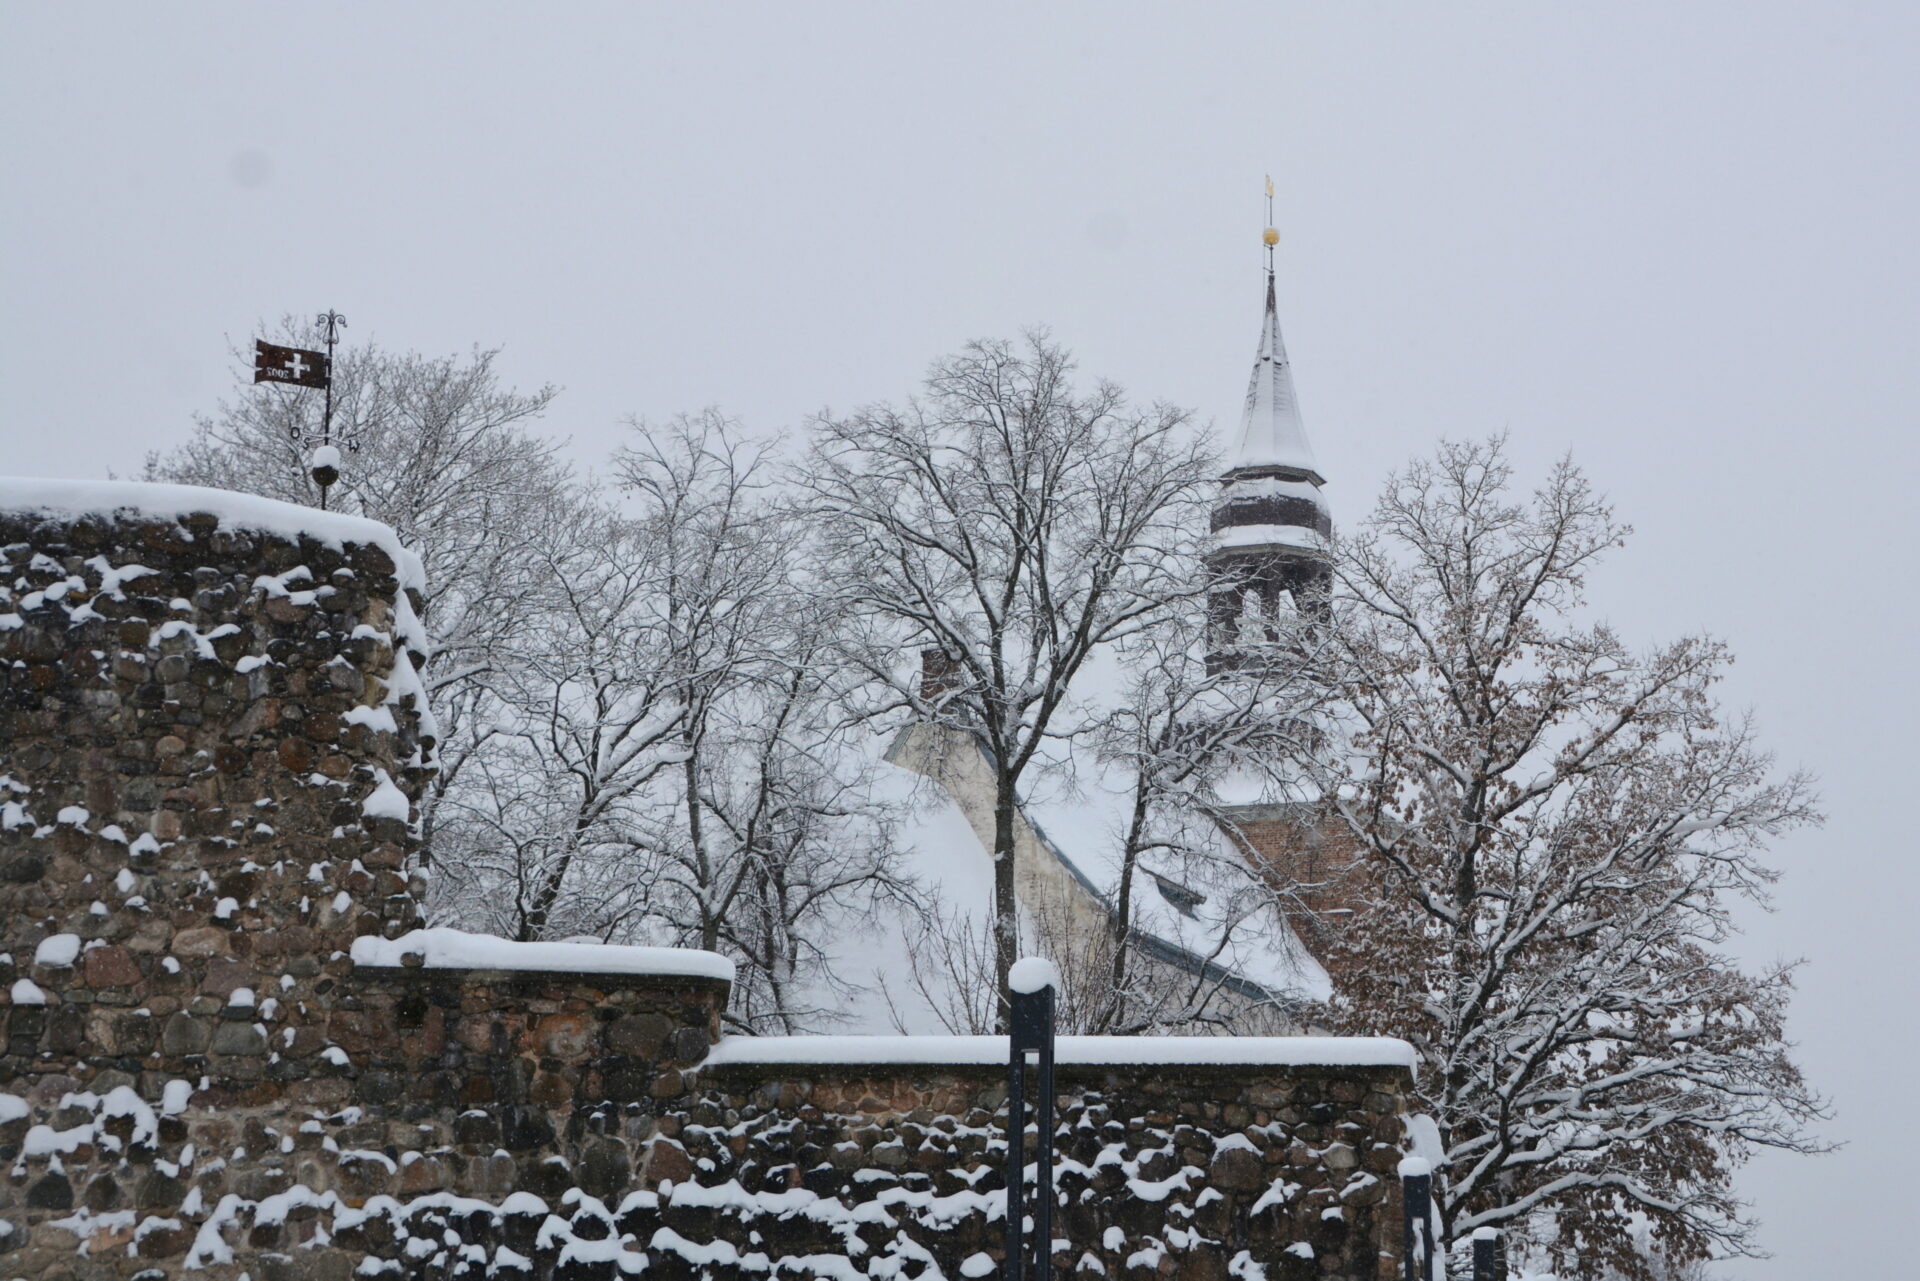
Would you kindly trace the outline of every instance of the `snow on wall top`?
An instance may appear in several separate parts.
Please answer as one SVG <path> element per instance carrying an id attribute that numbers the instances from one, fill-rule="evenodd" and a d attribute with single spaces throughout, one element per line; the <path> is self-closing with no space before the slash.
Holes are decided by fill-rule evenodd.
<path id="1" fill-rule="evenodd" d="M 352 542 L 378 546 L 394 560 L 401 586 L 424 591 L 425 581 L 420 558 L 402 545 L 392 528 L 373 519 L 315 509 L 239 492 L 196 486 L 142 482 L 74 480 L 0 476 L 0 511 L 47 513 L 62 516 L 134 514 L 150 518 L 174 518 L 199 512 L 213 515 L 224 525 L 261 531 L 291 538 L 305 536 L 337 549 Z"/>
<path id="2" fill-rule="evenodd" d="M 1414 1049 L 1402 1039 L 1377 1037 L 1160 1037 L 1064 1036 L 1056 1039 L 1055 1062 L 1062 1065 L 1170 1066 L 1397 1067 L 1416 1070 Z M 1000 1036 L 793 1036 L 785 1037 L 725 1037 L 712 1050 L 702 1066 L 789 1065 L 921 1065 L 1005 1067 L 1008 1056 L 1008 1039 Z"/>
<path id="3" fill-rule="evenodd" d="M 519 942 L 446 928 L 424 928 L 388 940 L 366 935 L 355 940 L 350 954 L 356 966 L 371 968 L 400 968 L 409 954 L 421 956 L 424 968 L 708 978 L 732 982 L 736 974 L 733 960 L 704 950 L 569 942 Z"/>

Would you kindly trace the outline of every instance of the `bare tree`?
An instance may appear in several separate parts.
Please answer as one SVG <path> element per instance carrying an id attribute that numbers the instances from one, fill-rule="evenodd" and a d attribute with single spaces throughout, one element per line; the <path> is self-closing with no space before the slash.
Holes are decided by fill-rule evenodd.
<path id="1" fill-rule="evenodd" d="M 995 931 L 991 920 L 975 920 L 970 913 L 957 912 L 936 893 L 928 898 L 926 914 L 906 923 L 908 971 L 904 976 L 879 975 L 878 988 L 888 1005 L 895 1031 L 906 1033 L 911 1029 L 892 990 L 896 977 L 923 1002 L 949 1036 L 991 1035 L 1001 1023 L 1003 1003 L 995 987 Z"/>
<path id="2" fill-rule="evenodd" d="M 865 736 L 841 711 L 824 636 L 791 639 L 774 667 L 728 702 L 704 758 L 697 801 L 687 809 L 706 813 L 706 847 L 731 899 L 718 918 L 723 949 L 745 961 L 728 1017 L 750 1030 L 793 1033 L 831 1024 L 853 990 L 832 970 L 833 944 L 858 926 L 882 899 L 897 907 L 911 903 L 910 889 L 896 869 L 893 835 L 898 816 L 869 789 L 879 762 L 858 749 Z"/>
<path id="3" fill-rule="evenodd" d="M 743 962 L 730 1018 L 753 1030 L 796 1031 L 827 1019 L 835 979 L 826 964 L 821 934 L 877 895 L 895 894 L 889 809 L 867 795 L 876 762 L 859 750 L 866 740 L 849 708 L 857 685 L 839 663 L 843 611 L 803 574 L 802 530 L 768 487 L 766 450 L 743 440 L 736 426 L 711 412 L 655 430 L 642 427 L 615 463 L 640 522 L 657 531 L 659 645 L 677 672 L 679 770 L 654 791 L 664 801 L 632 839 L 636 849 L 659 869 L 653 914 L 680 942 L 730 952 Z"/>
<path id="4" fill-rule="evenodd" d="M 498 721 L 441 808 L 443 852 L 431 884 L 431 919 L 519 940 L 589 936 L 611 942 L 670 941 L 647 931 L 657 868 L 619 856 L 613 820 L 582 828 L 584 786 L 538 732 L 514 732 L 515 720 Z"/>
<path id="5" fill-rule="evenodd" d="M 1636 653 L 1605 625 L 1582 621 L 1584 574 L 1627 533 L 1577 469 L 1563 462 L 1528 502 L 1510 497 L 1511 471 L 1499 441 L 1449 445 L 1393 478 L 1367 526 L 1342 549 L 1331 679 L 1354 717 L 1353 753 L 1329 768 L 1324 793 L 1359 850 L 1357 914 L 1327 947 L 1339 999 L 1330 1017 L 1345 1030 L 1406 1036 L 1426 1061 L 1417 1089 L 1438 1126 L 1446 1158 L 1438 1206 L 1449 1242 L 1488 1224 L 1516 1230 L 1554 1263 L 1645 1279 L 1715 1254 L 1753 1253 L 1752 1226 L 1730 1188 L 1730 1171 L 1756 1147 L 1811 1152 L 1823 1106 L 1790 1058 L 1782 1029 L 1792 966 L 1745 974 L 1723 952 L 1735 903 L 1761 901 L 1773 874 L 1758 860 L 1769 838 L 1817 819 L 1806 779 L 1777 776 L 1746 719 L 1724 717 L 1711 692 L 1729 657 L 1719 643 L 1695 637 Z"/>
<path id="6" fill-rule="evenodd" d="M 873 764 L 859 753 L 845 703 L 856 684 L 825 657 L 840 646 L 836 603 L 802 581 L 796 523 L 769 488 L 765 455 L 714 412 L 635 431 L 632 445 L 615 456 L 612 494 L 581 486 L 525 428 L 551 404 L 551 387 L 523 393 L 500 386 L 493 350 L 445 360 L 348 345 L 334 367 L 335 434 L 358 442 L 333 493 L 336 506 L 390 523 L 426 563 L 425 613 L 434 650 L 426 681 L 442 727 L 437 771 L 421 811 L 438 869 L 430 889 L 433 917 L 526 939 L 578 936 L 680 943 L 729 951 L 742 961 L 737 1010 L 745 1025 L 792 1028 L 822 1017 L 835 985 L 818 938 L 826 920 L 899 888 L 891 878 L 889 812 L 863 795 Z M 282 387 L 245 384 L 181 448 L 147 460 L 148 476 L 313 502 L 306 441 L 319 429 L 319 396 Z M 312 346 L 312 328 L 289 317 L 279 337 Z"/>
<path id="7" fill-rule="evenodd" d="M 583 505 L 563 539 L 539 549 L 542 593 L 522 605 L 531 617 L 512 666 L 493 683 L 501 703 L 484 729 L 491 754 L 470 776 L 471 788 L 449 794 L 465 816 L 461 836 L 478 849 L 511 850 L 517 893 L 513 936 L 524 940 L 608 931 L 610 921 L 628 919 L 641 908 L 628 891 L 648 879 L 636 871 L 610 896 L 603 864 L 631 846 L 644 826 L 650 787 L 685 760 L 686 680 L 683 660 L 666 642 L 661 596 L 666 574 L 658 526 Z"/>
<path id="8" fill-rule="evenodd" d="M 995 976 L 1000 990 L 1019 949 L 1013 862 L 1019 785 L 1049 734 L 1057 733 L 1070 687 L 1091 654 L 1157 622 L 1196 590 L 1181 552 L 1202 525 L 1204 486 L 1213 470 L 1183 411 L 1162 404 L 1135 410 L 1117 386 L 1103 382 L 1082 393 L 1070 381 L 1073 364 L 1064 350 L 1035 333 L 1022 344 L 980 341 L 933 366 L 922 395 L 901 408 L 883 405 L 818 422 L 803 475 L 837 590 L 864 629 L 849 658 L 892 693 L 891 708 L 979 735 L 991 758 L 995 791 Z M 922 683 L 923 652 L 942 674 L 937 684 Z"/>

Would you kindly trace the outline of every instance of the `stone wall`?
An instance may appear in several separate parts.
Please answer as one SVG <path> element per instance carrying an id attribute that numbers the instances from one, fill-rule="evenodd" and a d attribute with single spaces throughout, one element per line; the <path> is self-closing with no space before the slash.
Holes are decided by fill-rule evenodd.
<path id="1" fill-rule="evenodd" d="M 0 1114 L 0 1155 L 10 1177 L 0 1188 L 0 1220 L 11 1220 L 14 1240 L 0 1240 L 0 1277 L 236 1276 L 345 1279 L 370 1257 L 392 1261 L 391 1275 L 488 1275 L 459 1270 L 457 1255 L 432 1272 L 408 1249 L 423 1219 L 456 1204 L 488 1224 L 496 1204 L 560 1206 L 570 1190 L 617 1203 L 633 1188 L 664 1176 L 649 1165 L 662 1118 L 685 1103 L 691 1068 L 708 1053 L 728 985 L 708 979 L 401 969 L 351 971 L 333 993 L 325 1025 L 328 1049 L 292 1081 L 236 1079 L 221 1056 L 152 1055 L 120 1071 L 85 1053 L 66 1066 L 0 1082 L 19 1102 Z M 468 1226 L 469 1236 L 513 1276 L 511 1240 Z M 682 1173 L 684 1160 L 670 1146 L 659 1150 L 668 1173 Z"/>
<path id="2" fill-rule="evenodd" d="M 1400 1157 L 1406 1070 L 1388 1066 L 1133 1065 L 1081 1062 L 1058 1069 L 1055 1264 L 1062 1274 L 1203 1281 L 1227 1278 L 1398 1277 L 1399 1206 L 1393 1170 Z M 820 1276 L 929 1265 L 948 1277 L 997 1273 L 1001 1256 L 1005 1077 L 1001 1066 L 726 1063 L 723 1055 L 704 1071 L 697 1104 L 674 1118 L 693 1184 L 632 1208 L 654 1214 L 676 1239 L 651 1238 L 670 1275 L 689 1275 L 712 1239 L 739 1242 L 750 1228 L 788 1212 L 780 1228 L 761 1229 L 782 1251 L 814 1257 Z M 635 1212 L 637 1227 L 657 1221 Z"/>
<path id="3" fill-rule="evenodd" d="M 998 1269 L 1003 1087 L 991 1054 L 953 1062 L 921 1046 L 916 1062 L 809 1064 L 804 1037 L 756 1060 L 719 1038 L 725 968 L 605 974 L 560 952 L 487 970 L 433 963 L 420 924 L 409 809 L 431 766 L 431 727 L 421 713 L 408 557 L 381 526 L 207 492 L 104 486 L 139 509 L 10 511 L 0 488 L 0 1278 L 263 1278 L 680 1276 L 978 1277 Z M 1392 1275 L 1405 1066 L 1307 1063 L 1295 1066 L 1062 1066 L 1059 1269 L 1111 1277 L 1372 1278 Z"/>
<path id="4" fill-rule="evenodd" d="M 57 1176 L 44 1152 L 24 1159 L 26 1195 L 5 1213 L 25 1216 L 29 1240 L 0 1259 L 0 1275 L 102 1277 L 204 1275 L 268 1278 L 376 1276 L 589 1278 L 623 1276 L 977 1277 L 997 1272 L 1001 1255 L 1005 1091 L 1001 1071 L 985 1065 L 712 1064 L 618 1102 L 591 1071 L 571 1098 L 538 1098 L 541 1066 L 562 1070 L 619 1047 L 628 1016 L 592 1018 L 584 1045 L 573 1018 L 607 994 L 551 982 L 536 997 L 520 978 L 507 982 L 527 1004 L 562 1006 L 521 1025 L 515 1054 L 479 1054 L 497 1070 L 477 1097 L 452 1105 L 426 1076 L 395 1078 L 377 1064 L 341 1072 L 334 1093 L 261 1106 L 247 1091 L 207 1090 L 146 1110 L 128 1097 L 28 1098 L 67 1137 Z M 1056 1268 L 1073 1276 L 1291 1281 L 1398 1276 L 1400 1118 L 1408 1075 L 1399 1067 L 1065 1066 L 1058 1086 Z M 395 993 L 398 997 L 464 988 L 465 975 Z M 73 1204 L 33 1192 L 57 1177 L 74 1190 Z M 0 1130 L 11 1160 L 25 1134 L 23 1119 Z M 655 998 L 670 1002 L 679 981 L 656 984 Z M 499 1046 L 504 1024 L 487 1020 L 484 1031 Z"/>
<path id="5" fill-rule="evenodd" d="M 329 1106 L 348 1091 L 328 1027 L 356 936 L 399 933 L 418 924 L 419 887 L 409 876 L 409 800 L 425 778 L 431 737 L 423 733 L 406 553 L 382 526 L 227 495 L 153 487 L 35 485 L 48 509 L 0 511 L 0 1070 L 1 1252 L 49 1238 L 72 1259 L 72 1245 L 33 1225 L 72 1214 L 176 1214 L 214 1150 L 226 1176 L 265 1186 L 235 1155 L 255 1117 Z M 0 1275 L 52 1275 L 54 1254 L 0 1255 Z M 203 1125 L 194 1163 L 169 1160 L 158 1145 L 185 1146 Z M 102 493 L 131 505 L 102 513 L 71 499 Z M 221 518 L 237 502 L 259 515 L 250 523 Z M 206 508 L 170 500 L 199 492 Z"/>

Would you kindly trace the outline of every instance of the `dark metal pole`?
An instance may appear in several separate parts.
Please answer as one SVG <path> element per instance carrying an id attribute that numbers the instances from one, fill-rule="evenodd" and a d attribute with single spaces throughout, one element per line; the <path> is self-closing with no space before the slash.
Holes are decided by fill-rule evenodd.
<path id="1" fill-rule="evenodd" d="M 1033 1249 L 1035 1258 L 1033 1277 L 1045 1279 L 1051 1276 L 1052 1219 L 1054 1210 L 1053 1161 L 1055 1131 L 1054 1042 L 1055 1018 L 1055 991 L 1049 986 L 1034 995 L 1042 1000 L 1044 1008 L 1038 1015 L 1040 1027 L 1037 1080 L 1032 1084 L 1036 1094 L 1036 1120 L 1037 1138 Z"/>
<path id="2" fill-rule="evenodd" d="M 1053 1173 L 1055 1088 L 1054 1083 L 1055 992 L 1050 984 L 1029 992 L 1010 992 L 1006 1254 L 1003 1275 L 1011 1281 L 1045 1281 L 1050 1277 L 1054 1186 Z M 1031 1094 L 1036 1125 L 1035 1184 L 1032 1205 L 1034 1223 L 1030 1237 L 1026 1230 L 1025 1141 L 1027 1106 Z"/>
<path id="3" fill-rule="evenodd" d="M 1472 1241 L 1473 1257 L 1473 1281 L 1505 1281 L 1505 1259 L 1499 1234 L 1495 1229 L 1481 1228 L 1475 1230 Z"/>
<path id="4" fill-rule="evenodd" d="M 335 358 L 335 349 L 338 339 L 337 329 L 345 324 L 345 317 L 330 309 L 318 318 L 320 324 L 324 325 L 324 340 L 327 356 L 327 366 L 324 390 L 323 417 L 321 440 L 322 445 L 330 445 L 330 424 L 332 408 L 332 386 Z"/>
<path id="5" fill-rule="evenodd" d="M 1432 1273 L 1431 1196 L 1431 1169 L 1426 1161 L 1418 1158 L 1407 1158 L 1400 1163 L 1399 1170 L 1403 1186 L 1404 1238 L 1404 1281 L 1430 1281 Z"/>
<path id="6" fill-rule="evenodd" d="M 330 426 L 332 407 L 332 388 L 335 360 L 335 349 L 338 339 L 337 329 L 345 324 L 345 317 L 330 309 L 318 318 L 318 322 L 324 326 L 324 338 L 327 362 L 325 374 L 321 445 L 331 446 Z M 320 505 L 322 510 L 327 510 L 329 485 L 320 485 Z"/>
<path id="7" fill-rule="evenodd" d="M 1014 1013 L 1010 1022 L 1010 1044 L 1006 1170 L 1006 1232 L 1004 1274 L 1008 1281 L 1024 1281 L 1024 1157 L 1026 1062 L 1019 1032 L 1019 998 L 1016 994 L 1014 998 Z"/>

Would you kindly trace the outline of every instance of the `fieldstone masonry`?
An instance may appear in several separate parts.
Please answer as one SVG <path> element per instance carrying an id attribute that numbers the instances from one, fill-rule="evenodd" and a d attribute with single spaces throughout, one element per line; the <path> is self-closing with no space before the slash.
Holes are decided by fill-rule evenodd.
<path id="1" fill-rule="evenodd" d="M 213 492 L 130 485 L 14 489 L 0 488 L 0 1278 L 160 1278 L 539 1277 L 982 1277 L 999 1271 L 1004 1084 L 981 1060 L 809 1064 L 807 1037 L 772 1058 L 730 1055 L 718 1036 L 729 985 L 723 978 L 540 968 L 450 968 L 408 948 L 420 921 L 409 808 L 432 768 L 410 559 L 382 526 Z M 1110 1278 L 1267 1281 L 1398 1276 L 1397 1163 L 1407 1069 L 1392 1065 L 1135 1067 L 1069 1062 L 1061 1066 L 1058 1271 Z M 398 963 L 354 964 L 356 939 L 397 940 Z"/>

